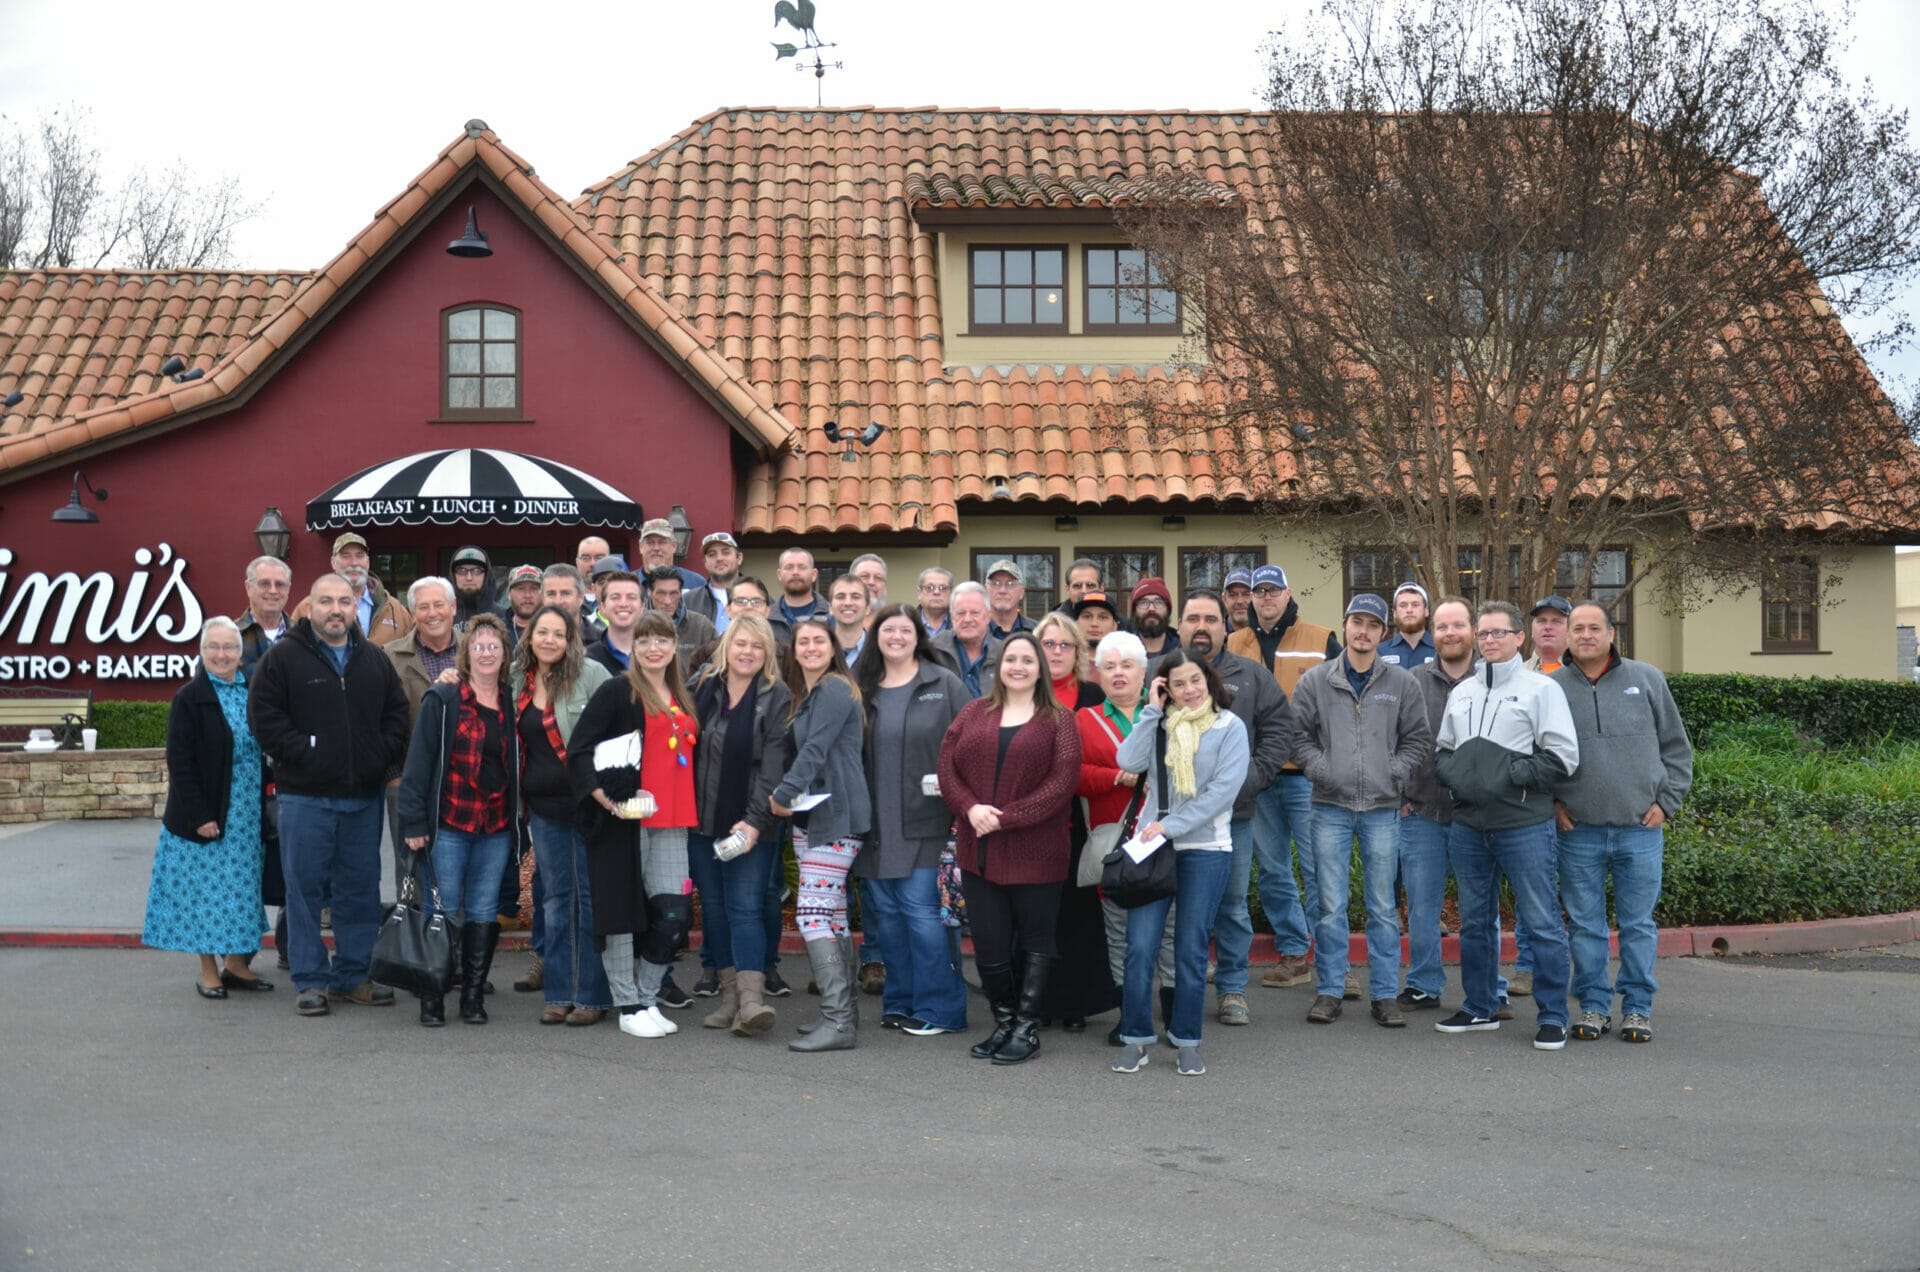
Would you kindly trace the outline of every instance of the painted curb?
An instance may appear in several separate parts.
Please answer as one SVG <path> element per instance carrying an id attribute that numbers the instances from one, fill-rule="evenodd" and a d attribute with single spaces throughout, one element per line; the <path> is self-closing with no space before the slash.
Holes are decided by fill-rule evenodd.
<path id="1" fill-rule="evenodd" d="M 1666 928 L 1658 930 L 1658 957 L 1711 957 L 1742 954 L 1789 954 L 1865 948 L 1920 940 L 1920 910 L 1902 913 L 1766 925 Z M 0 948 L 144 949 L 139 929 L 42 926 L 34 928 L 0 927 Z M 1249 962 L 1263 965 L 1277 960 L 1272 935 L 1255 936 Z M 524 952 L 530 939 L 524 930 L 502 932 L 501 949 Z M 1367 954 L 1365 933 L 1354 933 L 1350 939 L 1349 962 L 1365 963 Z M 1459 962 L 1459 942 L 1456 934 L 1442 939 L 1442 959 L 1449 964 Z M 783 954 L 803 954 L 805 945 L 796 933 L 784 933 L 779 946 Z M 1511 931 L 1503 933 L 1501 959 L 1510 962 L 1515 955 Z M 691 949 L 699 950 L 701 934 L 693 933 Z M 961 940 L 963 952 L 972 954 L 971 939 Z M 1404 937 L 1400 954 L 1403 962 L 1409 957 Z M 271 948 L 271 936 L 264 939 L 262 947 Z M 1616 936 L 1609 943 L 1617 953 Z"/>

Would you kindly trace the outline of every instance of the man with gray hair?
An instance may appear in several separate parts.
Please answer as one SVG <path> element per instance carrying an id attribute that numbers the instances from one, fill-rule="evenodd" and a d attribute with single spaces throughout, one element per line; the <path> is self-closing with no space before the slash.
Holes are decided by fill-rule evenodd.
<path id="1" fill-rule="evenodd" d="M 935 566 L 922 571 L 917 578 L 919 617 L 930 639 L 950 629 L 949 611 L 953 586 L 953 576 L 951 571 Z"/>
<path id="2" fill-rule="evenodd" d="M 424 694 L 436 683 L 454 683 L 458 678 L 454 667 L 459 635 L 456 619 L 458 595 L 454 584 L 446 577 L 427 575 L 415 580 L 406 593 L 406 603 L 414 624 L 409 632 L 382 647 L 398 677 L 407 700 L 409 738 Z M 398 766 L 388 779 L 385 795 L 389 839 L 396 868 L 396 882 L 410 870 L 413 854 L 407 849 L 399 833 L 397 801 L 400 777 Z"/>
<path id="3" fill-rule="evenodd" d="M 876 611 L 886 604 L 888 569 L 883 558 L 877 554 L 866 553 L 856 557 L 851 563 L 848 572 L 850 576 L 860 580 L 867 590 L 870 611 Z"/>
<path id="4" fill-rule="evenodd" d="M 248 673 L 274 642 L 286 634 L 288 627 L 287 610 L 293 575 L 285 562 L 271 555 L 262 555 L 249 562 L 245 571 L 245 587 L 249 605 L 236 624 L 241 634 L 242 649 L 241 672 Z"/>
<path id="5" fill-rule="evenodd" d="M 951 661 L 951 667 L 962 679 L 972 696 L 979 697 L 991 694 L 1003 641 L 991 634 L 988 592 L 980 583 L 969 580 L 953 587 L 950 609 L 951 626 L 930 643 L 934 652 Z"/>

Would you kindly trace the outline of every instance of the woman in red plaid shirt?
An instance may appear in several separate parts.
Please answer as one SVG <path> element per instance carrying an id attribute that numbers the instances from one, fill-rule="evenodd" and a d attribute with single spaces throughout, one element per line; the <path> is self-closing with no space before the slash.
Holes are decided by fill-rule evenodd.
<path id="1" fill-rule="evenodd" d="M 423 695 L 398 797 L 399 824 L 407 846 L 423 859 L 431 848 L 431 860 L 416 860 L 416 869 L 436 882 L 440 911 L 460 918 L 461 1019 L 469 1024 L 487 1023 L 484 989 L 500 931 L 494 904 L 509 857 L 515 855 L 519 821 L 519 748 L 502 679 L 509 640 L 502 622 L 492 615 L 471 619 L 455 656 L 456 683 L 434 685 Z M 444 1000 L 437 995 L 421 999 L 420 1022 L 428 1027 L 444 1024 Z"/>

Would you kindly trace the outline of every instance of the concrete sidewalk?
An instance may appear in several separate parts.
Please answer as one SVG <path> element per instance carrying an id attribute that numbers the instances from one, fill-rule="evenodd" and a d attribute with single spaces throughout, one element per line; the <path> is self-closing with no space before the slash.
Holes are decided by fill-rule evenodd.
<path id="1" fill-rule="evenodd" d="M 0 946 L 139 947 L 159 822 L 149 820 L 71 821 L 0 826 Z M 1660 956 L 1786 954 L 1871 947 L 1920 940 L 1920 911 L 1899 914 L 1785 924 L 1661 929 Z M 390 899 L 396 895 L 391 853 L 382 842 L 382 897 Z M 1251 956 L 1257 964 L 1275 960 L 1272 936 L 1259 934 Z M 1349 955 L 1356 964 L 1366 960 L 1365 933 L 1355 932 Z M 1443 941 L 1443 956 L 1450 964 L 1458 961 L 1457 938 L 1450 935 Z M 798 933 L 788 932 L 782 941 L 782 952 L 801 953 Z M 503 942 L 508 949 L 523 946 L 525 933 L 507 933 Z M 1513 959 L 1512 938 L 1508 932 L 1502 958 Z"/>

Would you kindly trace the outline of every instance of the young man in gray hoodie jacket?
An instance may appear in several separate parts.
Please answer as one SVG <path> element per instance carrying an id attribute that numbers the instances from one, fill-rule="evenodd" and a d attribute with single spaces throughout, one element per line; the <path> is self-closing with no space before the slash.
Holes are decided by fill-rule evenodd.
<path id="1" fill-rule="evenodd" d="M 1560 888 L 1571 925 L 1572 991 L 1582 1011 L 1571 1032 L 1575 1039 L 1595 1041 L 1611 1029 L 1610 1009 L 1616 989 L 1622 1000 L 1622 1041 L 1650 1042 L 1657 930 L 1653 915 L 1661 887 L 1665 823 L 1691 790 L 1693 751 L 1664 675 L 1648 664 L 1619 657 L 1611 614 L 1591 600 L 1572 607 L 1569 658 L 1552 677 L 1566 695 L 1582 757 L 1580 768 L 1556 789 Z M 1606 898 L 1610 879 L 1618 925 L 1620 969 L 1617 985 L 1609 985 Z"/>
<path id="2" fill-rule="evenodd" d="M 1317 991 L 1307 1016 L 1309 1023 L 1330 1024 L 1339 1017 L 1349 961 L 1347 907 L 1352 856 L 1357 838 L 1364 871 L 1369 993 L 1372 1019 L 1383 1027 L 1404 1027 L 1405 1019 L 1398 1007 L 1400 935 L 1395 894 L 1400 809 L 1432 749 L 1432 735 L 1421 691 L 1409 671 L 1378 658 L 1378 644 L 1388 633 L 1388 608 L 1380 596 L 1360 593 L 1346 608 L 1342 653 L 1309 669 L 1297 683 L 1292 702 L 1295 726 L 1294 759 L 1312 785 L 1311 865 L 1318 882 L 1319 914 L 1315 916 Z"/>

